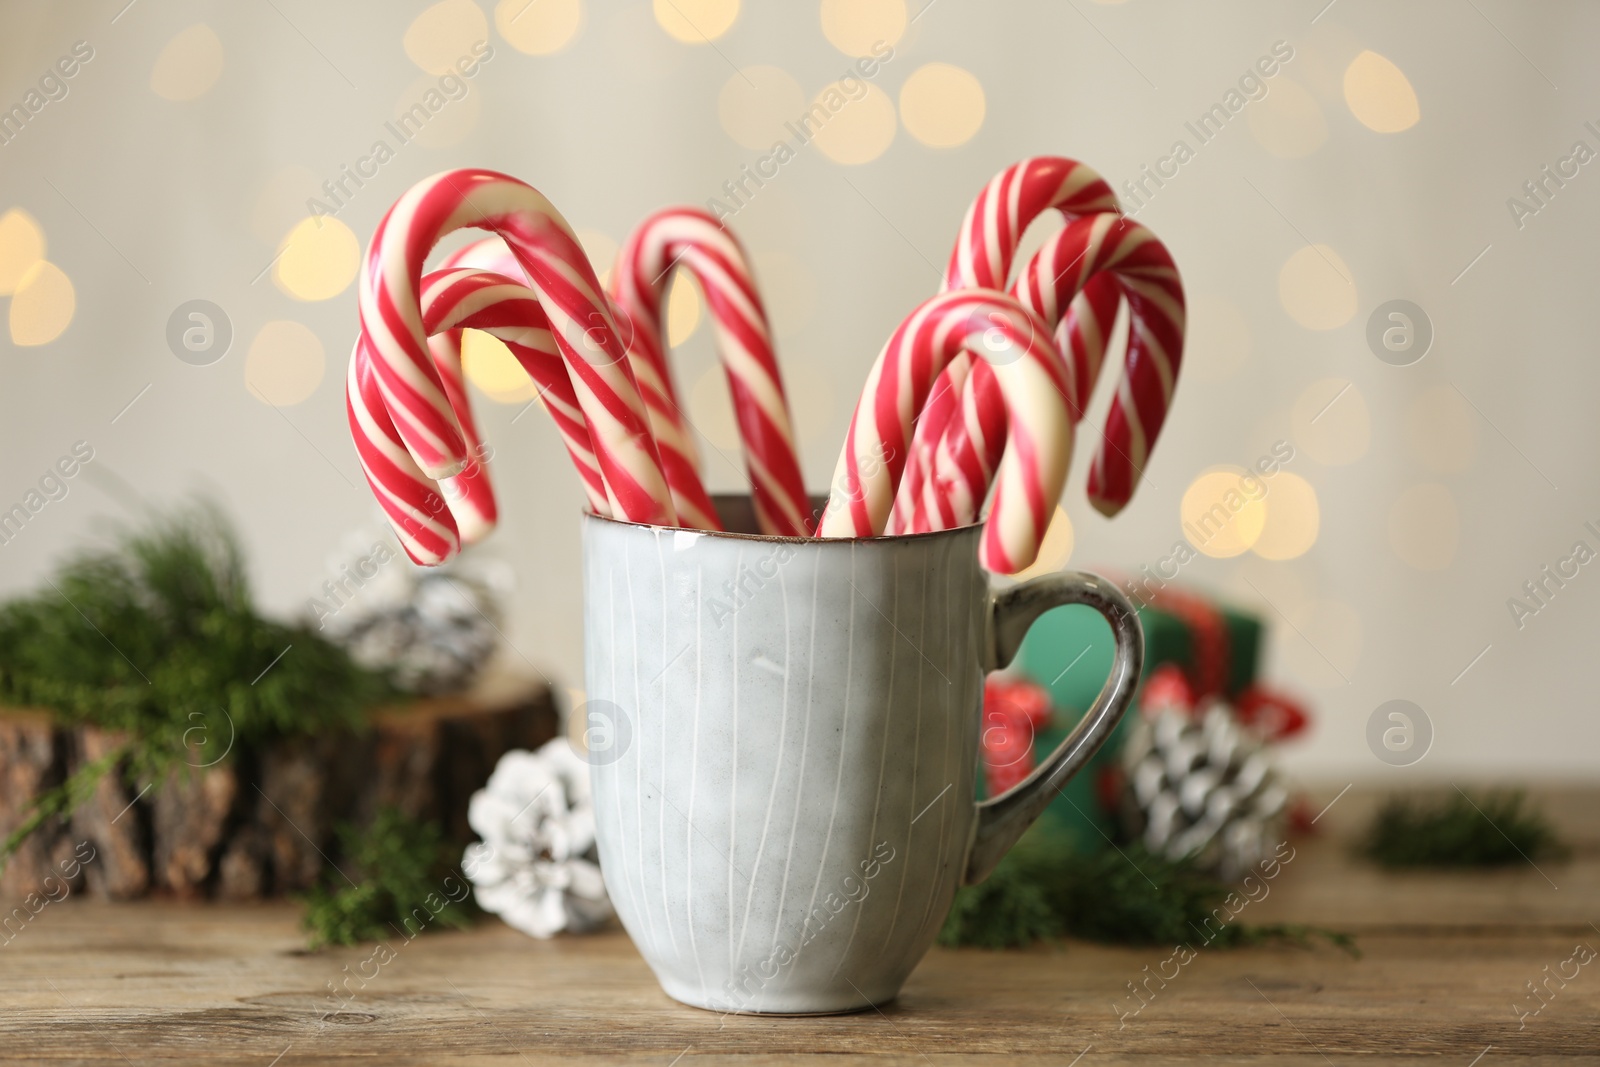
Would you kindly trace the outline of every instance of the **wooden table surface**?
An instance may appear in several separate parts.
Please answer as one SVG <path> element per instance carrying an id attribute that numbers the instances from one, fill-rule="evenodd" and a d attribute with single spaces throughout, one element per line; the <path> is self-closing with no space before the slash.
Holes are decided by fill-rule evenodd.
<path id="1" fill-rule="evenodd" d="M 388 1064 L 702 1063 L 875 1062 L 899 1064 L 1083 1064 L 1266 1061 L 1304 1064 L 1413 1062 L 1417 1056 L 1462 1067 L 1555 1061 L 1600 1063 L 1600 962 L 1569 964 L 1578 944 L 1600 951 L 1600 790 L 1566 789 L 1537 794 L 1574 849 L 1570 860 L 1469 875 L 1386 875 L 1350 861 L 1347 845 L 1377 799 L 1354 789 L 1326 813 L 1322 838 L 1298 842 L 1294 860 L 1240 922 L 1305 921 L 1357 933 L 1361 959 L 1329 947 L 1204 948 L 1136 1014 L 1127 984 L 1165 961 L 1171 951 L 1074 943 L 1009 952 L 933 950 L 893 1006 L 852 1016 L 799 1019 L 722 1016 L 678 1005 L 660 992 L 640 957 L 620 931 L 538 943 L 490 919 L 470 932 L 429 934 L 404 943 L 346 1011 L 331 1015 L 328 985 L 373 953 L 372 946 L 307 954 L 295 905 L 99 904 L 70 900 L 48 906 L 0 952 L 0 1060 L 39 1063 L 184 1063 L 281 1065 L 355 1061 Z M 1533 1000 L 1527 983 L 1543 983 L 1544 1001 Z M 1317 805 L 1333 800 L 1338 786 L 1318 792 Z"/>

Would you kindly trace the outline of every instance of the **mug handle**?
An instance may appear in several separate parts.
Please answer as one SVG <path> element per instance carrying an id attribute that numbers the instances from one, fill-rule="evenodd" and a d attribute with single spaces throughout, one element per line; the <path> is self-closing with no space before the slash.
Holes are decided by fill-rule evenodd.
<path id="1" fill-rule="evenodd" d="M 1085 604 L 1100 613 L 1111 625 L 1115 642 L 1113 667 L 1093 706 L 1056 750 L 1015 787 L 996 797 L 977 804 L 977 821 L 962 880 L 966 886 L 982 882 L 1072 776 L 1080 770 L 1109 737 L 1130 704 L 1143 665 L 1144 639 L 1136 611 L 1124 595 L 1106 578 L 1083 572 L 1064 572 L 1038 577 L 994 593 L 990 599 L 990 671 L 1006 666 L 1013 660 L 1029 627 L 1047 610 L 1067 604 Z"/>

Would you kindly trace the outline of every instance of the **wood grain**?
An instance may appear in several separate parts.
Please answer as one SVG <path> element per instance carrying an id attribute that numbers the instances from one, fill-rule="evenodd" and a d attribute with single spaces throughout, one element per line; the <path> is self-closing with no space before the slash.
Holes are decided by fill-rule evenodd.
<path id="1" fill-rule="evenodd" d="M 1330 948 L 1202 949 L 1133 1016 L 1128 985 L 1161 968 L 1171 949 L 1117 948 L 1076 942 L 1015 952 L 933 950 L 893 1006 L 854 1016 L 797 1019 L 721 1016 L 678 1005 L 666 998 L 626 937 L 618 931 L 538 943 L 490 919 L 469 932 L 392 938 L 393 960 L 362 972 L 374 946 L 305 954 L 294 906 L 67 901 L 47 906 L 0 950 L 0 1062 L 125 1063 L 304 1064 L 353 1061 L 404 1064 L 674 1063 L 705 1063 L 1069 1064 L 1088 1048 L 1081 1065 L 1264 1062 L 1297 1064 L 1434 1062 L 1489 1067 L 1513 1057 L 1522 1062 L 1600 1063 L 1600 960 L 1588 964 L 1519 1029 L 1513 1002 L 1531 1006 L 1526 987 L 1569 958 L 1577 942 L 1600 948 L 1600 825 L 1600 791 L 1568 791 L 1545 801 L 1576 847 L 1568 862 L 1484 875 L 1388 876 L 1355 865 L 1339 835 L 1301 843 L 1268 897 L 1240 916 L 1243 921 L 1294 920 L 1343 926 L 1360 934 L 1360 960 Z M 1327 824 L 1348 830 L 1371 800 L 1353 793 L 1348 817 Z M 332 1000 L 330 987 L 348 980 L 350 1002 Z"/>

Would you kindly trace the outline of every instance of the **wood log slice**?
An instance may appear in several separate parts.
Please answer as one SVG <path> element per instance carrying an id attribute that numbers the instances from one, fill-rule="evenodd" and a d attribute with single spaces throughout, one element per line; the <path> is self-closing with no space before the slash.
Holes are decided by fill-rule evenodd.
<path id="1" fill-rule="evenodd" d="M 100 779 L 88 800 L 72 811 L 71 834 L 92 846 L 94 858 L 84 866 L 90 895 L 113 900 L 133 899 L 144 895 L 150 884 L 148 838 L 143 829 L 148 813 L 139 802 L 148 791 L 139 792 L 124 782 L 119 774 L 107 774 Z M 74 773 L 87 764 L 106 758 L 129 742 L 126 735 L 86 725 L 73 731 L 74 746 L 71 769 Z"/>
<path id="2" fill-rule="evenodd" d="M 66 760 L 60 736 L 48 714 L 40 712 L 19 712 L 0 717 L 0 843 L 9 837 L 27 817 L 32 800 L 58 784 L 63 778 Z M 26 839 L 15 857 L 0 870 L 0 901 L 15 901 L 42 889 L 42 879 L 51 872 L 53 849 L 62 832 L 63 820 L 52 818 Z"/>
<path id="3" fill-rule="evenodd" d="M 202 750 L 195 748 L 185 765 L 174 770 L 151 794 L 151 818 L 153 845 L 152 877 L 156 885 L 182 897 L 201 895 L 212 868 L 212 859 L 222 838 L 238 793 L 239 783 L 236 767 L 226 760 L 211 766 L 202 766 Z"/>
<path id="4" fill-rule="evenodd" d="M 240 900 L 303 892 L 318 881 L 329 862 L 337 861 L 337 828 L 348 821 L 363 826 L 385 807 L 440 825 L 452 845 L 463 846 L 473 838 L 465 818 L 471 795 L 484 784 L 500 756 L 511 749 L 534 749 L 556 735 L 558 714 L 545 684 L 501 675 L 459 695 L 421 699 L 401 706 L 372 709 L 364 731 L 285 739 L 252 749 L 241 742 L 224 760 L 203 766 L 198 750 L 188 753 L 161 782 L 129 783 L 121 772 L 107 775 L 69 820 L 48 820 L 0 870 L 0 903 L 17 900 L 63 878 L 59 863 L 86 845 L 95 857 L 73 872 L 92 896 L 123 900 L 154 893 L 184 898 L 211 897 Z M 35 800 L 78 768 L 111 752 L 126 739 L 90 726 L 63 726 L 47 713 L 32 709 L 0 710 L 0 840 L 26 818 Z"/>

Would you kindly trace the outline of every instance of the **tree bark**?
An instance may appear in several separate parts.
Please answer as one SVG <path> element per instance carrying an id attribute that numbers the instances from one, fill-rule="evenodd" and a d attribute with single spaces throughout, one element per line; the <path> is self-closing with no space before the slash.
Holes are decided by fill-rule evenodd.
<path id="1" fill-rule="evenodd" d="M 65 767 L 64 737 L 55 729 L 48 714 L 20 712 L 0 717 L 0 843 L 9 837 L 27 817 L 32 800 L 61 782 Z M 62 820 L 52 817 L 24 840 L 17 854 L 0 871 L 0 901 L 14 901 L 40 889 L 44 878 L 51 872 L 53 846 L 62 833 Z"/>
<path id="2" fill-rule="evenodd" d="M 106 776 L 69 820 L 48 819 L 0 871 L 0 904 L 44 891 L 47 878 L 63 879 L 60 861 L 85 841 L 95 852 L 78 876 L 90 896 L 123 900 L 152 893 L 187 898 L 217 897 L 237 900 L 304 892 L 336 857 L 336 829 L 345 821 L 363 825 L 386 806 L 440 825 L 448 841 L 463 846 L 472 839 L 465 812 L 472 793 L 483 786 L 499 757 L 513 748 L 534 749 L 555 735 L 558 715 L 545 685 L 501 680 L 459 696 L 423 699 L 400 707 L 374 709 L 362 733 L 288 738 L 252 749 L 241 742 L 221 761 L 201 766 L 202 750 L 191 750 L 160 783 L 128 783 L 120 770 Z M 0 710 L 0 840 L 26 818 L 34 801 L 75 769 L 112 751 L 125 738 L 88 726 L 64 726 L 38 710 Z"/>
<path id="3" fill-rule="evenodd" d="M 136 806 L 144 794 L 123 782 L 121 775 L 107 774 L 99 780 L 88 800 L 72 811 L 71 834 L 93 846 L 95 859 L 84 866 L 90 895 L 113 900 L 125 900 L 143 896 L 150 884 L 148 839 L 142 828 L 148 812 Z M 74 731 L 73 771 L 108 756 L 128 741 L 126 735 L 86 726 Z"/>

